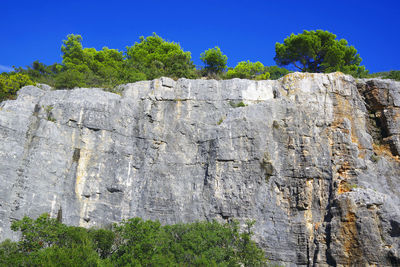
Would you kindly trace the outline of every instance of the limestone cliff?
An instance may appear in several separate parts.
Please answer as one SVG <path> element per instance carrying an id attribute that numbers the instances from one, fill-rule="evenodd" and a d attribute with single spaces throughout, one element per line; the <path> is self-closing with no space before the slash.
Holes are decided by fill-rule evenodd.
<path id="1" fill-rule="evenodd" d="M 310 74 L 292 73 L 277 81 L 253 81 L 236 79 L 222 81 L 181 79 L 177 81 L 165 78 L 120 86 L 122 96 L 97 89 L 53 90 L 31 86 L 21 89 L 17 99 L 0 103 L 0 239 L 15 237 L 9 228 L 12 221 L 27 215 L 35 217 L 44 212 L 61 216 L 63 223 L 87 227 L 102 226 L 135 216 L 170 223 L 217 219 L 221 221 L 237 219 L 242 223 L 249 219 L 256 219 L 255 238 L 271 260 L 289 266 L 331 266 L 366 265 L 395 266 L 400 264 L 400 93 L 400 83 L 387 80 L 357 80 L 339 73 L 327 74 Z"/>

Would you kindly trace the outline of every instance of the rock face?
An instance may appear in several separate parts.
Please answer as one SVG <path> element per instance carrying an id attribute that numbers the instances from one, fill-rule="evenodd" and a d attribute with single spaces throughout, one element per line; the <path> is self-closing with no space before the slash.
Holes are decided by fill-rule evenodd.
<path id="1" fill-rule="evenodd" d="M 369 265 L 396 266 L 400 264 L 400 90 L 400 82 L 373 79 L 357 81 L 340 73 L 326 74 L 310 74 L 292 73 L 277 81 L 253 81 L 236 79 L 223 81 L 182 79 L 175 81 L 165 78 L 120 86 L 122 96 L 97 89 L 52 90 L 30 86 L 20 89 L 17 100 L 0 103 L 0 240 L 16 237 L 9 227 L 12 221 L 27 215 L 33 217 L 45 212 L 62 218 L 63 223 L 88 227 L 103 226 L 136 216 L 168 223 L 215 219 L 222 221 L 237 219 L 243 223 L 250 218 L 255 220 L 255 238 L 271 261 L 288 266 L 365 266 Z"/>

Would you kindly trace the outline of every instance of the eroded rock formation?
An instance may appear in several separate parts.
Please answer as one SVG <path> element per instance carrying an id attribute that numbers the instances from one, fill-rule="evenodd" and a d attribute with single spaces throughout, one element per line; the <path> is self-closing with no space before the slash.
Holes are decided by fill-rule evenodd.
<path id="1" fill-rule="evenodd" d="M 366 265 L 395 266 L 400 264 L 400 101 L 400 83 L 387 80 L 357 80 L 339 73 L 327 74 L 310 74 L 292 73 L 277 81 L 253 81 L 236 79 L 222 81 L 181 79 L 177 81 L 165 78 L 120 86 L 122 96 L 97 89 L 51 90 L 31 86 L 21 89 L 17 99 L 0 103 L 0 239 L 15 237 L 9 228 L 12 221 L 27 215 L 35 217 L 44 212 L 61 217 L 64 223 L 86 227 L 103 226 L 135 216 L 170 223 L 217 219 L 223 221 L 234 219 L 244 222 L 249 219 L 256 219 L 255 238 L 271 260 L 289 266 L 331 266 Z"/>

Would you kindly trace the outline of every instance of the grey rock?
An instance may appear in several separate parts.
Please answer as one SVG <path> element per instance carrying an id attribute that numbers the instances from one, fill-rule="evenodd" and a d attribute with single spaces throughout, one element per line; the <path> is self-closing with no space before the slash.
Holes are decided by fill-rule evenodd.
<path id="1" fill-rule="evenodd" d="M 43 84 L 40 83 L 36 84 L 36 86 L 37 87 L 45 91 L 49 91 L 53 89 L 52 87 L 46 84 Z"/>
<path id="2" fill-rule="evenodd" d="M 287 266 L 398 266 L 400 262 L 400 195 L 399 124 L 398 117 L 400 83 L 378 79 L 356 80 L 340 73 L 324 74 L 291 73 L 277 81 L 222 80 L 195 80 L 163 78 L 118 86 L 122 96 L 97 89 L 49 90 L 30 86 L 20 89 L 17 100 L 0 103 L 0 240 L 18 237 L 9 229 L 12 222 L 26 215 L 36 217 L 45 211 L 55 218 L 62 209 L 62 222 L 87 227 L 99 227 L 137 216 L 160 221 L 165 224 L 215 219 L 222 222 L 237 219 L 243 226 L 247 219 L 256 219 L 254 239 L 263 249 L 270 260 Z"/>

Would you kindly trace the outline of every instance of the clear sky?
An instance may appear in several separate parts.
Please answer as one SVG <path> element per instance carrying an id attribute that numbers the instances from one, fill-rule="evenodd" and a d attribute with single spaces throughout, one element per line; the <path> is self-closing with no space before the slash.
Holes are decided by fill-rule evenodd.
<path id="1" fill-rule="evenodd" d="M 344 38 L 357 49 L 363 60 L 362 64 L 372 72 L 391 70 L 400 70 L 400 0 L 363 1 L 343 0 L 337 1 L 257 1 L 253 0 L 229 1 L 206 0 L 198 1 L 166 1 L 159 0 L 125 1 L 116 0 L 106 1 L 99 0 L 93 1 L 76 0 L 53 1 L 0 0 L 0 72 L 12 66 L 26 66 L 37 60 L 49 64 L 61 61 L 61 42 L 70 33 L 83 35 L 83 47 L 93 47 L 100 49 L 105 46 L 122 50 L 139 40 L 138 36 L 147 36 L 155 32 L 165 39 L 179 43 L 185 51 L 191 51 L 193 60 L 196 65 L 201 65 L 200 53 L 209 48 L 219 46 L 228 57 L 228 66 L 234 66 L 242 60 L 259 61 L 266 65 L 274 65 L 275 43 L 281 42 L 292 33 L 300 33 L 304 30 L 324 29 L 334 33 L 340 38 Z"/>

